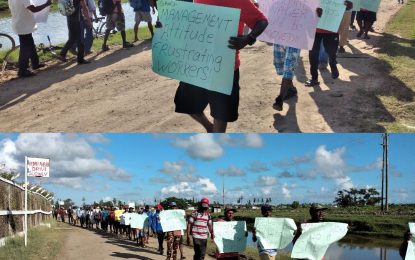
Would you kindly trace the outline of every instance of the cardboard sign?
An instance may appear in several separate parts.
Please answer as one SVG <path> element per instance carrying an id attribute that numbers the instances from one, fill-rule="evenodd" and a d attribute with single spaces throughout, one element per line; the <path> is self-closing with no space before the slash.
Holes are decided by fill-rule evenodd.
<path id="1" fill-rule="evenodd" d="M 247 239 L 246 234 L 246 221 L 231 221 L 229 222 L 214 222 L 213 227 L 215 236 L 214 241 L 218 249 L 219 253 L 240 252 L 245 252 Z"/>
<path id="2" fill-rule="evenodd" d="M 323 13 L 321 18 L 320 18 L 318 22 L 317 27 L 318 28 L 330 31 L 336 33 L 338 32 L 346 7 L 344 4 L 344 0 L 321 0 L 321 8 L 323 9 Z"/>
<path id="3" fill-rule="evenodd" d="M 160 212 L 160 223 L 164 232 L 183 230 L 187 229 L 185 215 L 185 211 L 183 210 L 166 210 Z"/>
<path id="4" fill-rule="evenodd" d="M 257 217 L 259 218 L 255 218 L 255 222 L 254 226 L 256 230 L 256 234 L 260 247 L 264 249 L 280 249 L 285 248 L 288 244 L 292 242 L 295 232 L 297 229 L 296 225 L 293 219 L 287 218 Z"/>

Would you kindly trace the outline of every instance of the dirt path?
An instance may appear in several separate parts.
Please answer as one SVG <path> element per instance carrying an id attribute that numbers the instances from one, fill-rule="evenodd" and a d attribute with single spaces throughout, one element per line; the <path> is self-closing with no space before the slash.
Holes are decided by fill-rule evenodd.
<path id="1" fill-rule="evenodd" d="M 151 71 L 151 51 L 149 42 L 142 42 L 130 50 L 118 50 L 90 57 L 94 63 L 77 67 L 73 63 L 57 65 L 42 72 L 34 78 L 22 80 L 13 80 L 0 84 L 0 132 L 183 132 L 203 132 L 202 128 L 187 116 L 174 113 L 173 99 L 178 81 L 158 76 Z M 322 71 L 320 87 L 309 88 L 303 85 L 309 76 L 309 67 L 307 51 L 302 52 L 302 61 L 296 73 L 295 83 L 299 92 L 298 97 L 288 101 L 284 106 L 284 110 L 280 113 L 272 109 L 272 103 L 279 90 L 280 79 L 276 74 L 273 65 L 273 48 L 263 43 L 259 43 L 242 51 L 240 116 L 238 121 L 229 125 L 228 132 L 361 132 L 384 131 L 383 124 L 398 121 L 397 115 L 385 108 L 378 94 L 401 96 L 406 100 L 413 98 L 413 92 L 398 79 L 389 76 L 388 66 L 377 58 L 377 44 L 387 21 L 398 9 L 397 1 L 382 1 L 375 28 L 378 33 L 372 34 L 372 39 L 364 41 L 355 38 L 356 32 L 350 32 L 350 41 L 346 49 L 348 53 L 338 58 L 340 74 L 340 79 L 332 80 L 328 71 Z M 400 95 L 395 94 L 398 87 Z"/>
<path id="2" fill-rule="evenodd" d="M 95 230 L 88 230 L 78 227 L 67 226 L 72 229 L 64 231 L 67 233 L 63 249 L 60 255 L 60 259 L 66 260 L 83 259 L 114 259 L 118 258 L 129 259 L 154 260 L 166 260 L 166 241 L 164 245 L 165 249 L 165 255 L 159 255 L 157 251 L 157 242 L 156 238 L 150 238 L 150 244 L 145 248 L 138 247 L 135 242 L 122 238 L 116 238 L 115 236 Z M 193 259 L 193 248 L 183 246 L 184 256 L 188 259 Z M 215 259 L 207 255 L 205 259 Z"/>

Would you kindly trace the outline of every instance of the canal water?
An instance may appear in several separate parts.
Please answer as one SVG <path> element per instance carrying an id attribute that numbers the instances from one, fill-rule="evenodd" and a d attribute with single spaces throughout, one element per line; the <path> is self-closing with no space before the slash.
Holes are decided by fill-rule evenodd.
<path id="1" fill-rule="evenodd" d="M 329 246 L 324 258 L 326 260 L 401 260 L 398 250 L 400 244 L 400 240 L 383 240 L 379 239 L 367 238 L 359 236 L 348 235 L 340 241 Z M 249 233 L 248 238 L 248 246 L 256 247 L 256 243 L 252 242 L 252 235 L 253 234 Z M 292 244 L 291 244 L 281 251 L 288 252 L 292 252 Z"/>
<path id="2" fill-rule="evenodd" d="M 68 33 L 67 26 L 66 17 L 62 15 L 58 12 L 51 12 L 48 17 L 47 23 L 42 23 L 38 24 L 37 29 L 33 34 L 34 39 L 36 44 L 42 43 L 47 44 L 48 42 L 47 37 L 49 34 L 52 44 L 64 43 L 68 38 Z M 0 17 L 0 32 L 9 34 L 16 40 L 16 44 L 18 44 L 18 38 L 13 31 L 11 25 L 11 17 Z M 135 14 L 133 10 L 128 3 L 123 3 L 123 9 L 125 14 L 126 20 L 126 29 L 134 28 L 134 22 Z M 155 23 L 157 16 L 157 11 L 154 16 L 152 13 L 153 23 Z M 4 43 L 4 48 L 10 47 L 8 42 Z M 139 27 L 147 26 L 146 23 L 141 23 Z M 97 9 L 97 13 L 99 17 L 99 13 Z M 94 23 L 95 27 L 98 24 Z M 128 39 L 131 41 L 133 39 Z"/>

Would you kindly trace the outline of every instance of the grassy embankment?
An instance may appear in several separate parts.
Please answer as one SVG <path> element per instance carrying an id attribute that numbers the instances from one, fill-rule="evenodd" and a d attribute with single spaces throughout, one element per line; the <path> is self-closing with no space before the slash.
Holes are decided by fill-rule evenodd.
<path id="1" fill-rule="evenodd" d="M 378 207 L 367 207 L 331 208 L 327 211 L 325 221 L 330 222 L 339 222 L 348 223 L 350 226 L 349 234 L 360 235 L 376 238 L 392 238 L 401 239 L 403 232 L 408 229 L 408 222 L 413 222 L 415 219 L 415 206 L 391 206 L 388 214 L 381 214 Z M 285 217 L 294 219 L 297 222 L 303 222 L 309 218 L 308 208 L 287 209 L 274 209 L 273 214 L 274 217 Z M 260 210 L 252 210 L 246 209 L 238 211 L 235 215 L 237 219 L 246 220 L 250 230 L 252 228 L 256 217 L 260 217 Z M 219 216 L 217 213 L 215 216 Z"/>
<path id="2" fill-rule="evenodd" d="M 379 58 L 383 61 L 379 69 L 384 71 L 392 77 L 390 84 L 383 93 L 379 93 L 378 96 L 387 109 L 395 117 L 396 121 L 392 123 L 385 123 L 383 124 L 388 132 L 411 132 L 415 131 L 415 75 L 412 70 L 415 66 L 415 0 L 409 0 L 388 24 L 385 33 L 380 41 Z"/>
<path id="3" fill-rule="evenodd" d="M 58 259 L 58 255 L 63 245 L 65 231 L 64 233 L 62 230 L 55 230 L 52 228 L 59 226 L 59 224 L 51 219 L 51 229 L 44 226 L 39 226 L 29 230 L 28 235 L 28 244 L 26 248 L 24 245 L 24 237 L 16 237 L 8 239 L 5 246 L 0 248 L 0 259 L 8 259 L 12 260 L 25 259 L 31 260 L 40 259 L 48 259 L 46 260 Z"/>
<path id="4" fill-rule="evenodd" d="M 118 46 L 122 45 L 122 42 L 120 32 L 115 34 L 111 34 L 109 38 L 107 43 L 110 47 L 113 46 Z M 146 39 L 150 39 L 150 33 L 147 27 L 143 28 L 139 28 L 138 36 L 140 40 Z M 102 36 L 101 38 L 94 39 L 92 50 L 96 52 L 101 51 L 103 40 Z M 54 59 L 53 55 L 49 52 L 46 53 L 38 52 L 41 62 L 46 62 Z M 134 38 L 134 34 L 133 29 L 129 29 L 126 31 L 127 37 L 127 41 L 131 42 Z M 18 51 L 16 50 L 11 56 L 13 61 L 17 61 L 18 57 Z M 6 51 L 0 51 L 0 65 L 2 62 Z M 74 56 L 68 52 L 68 59 Z M 60 43 L 59 46 L 63 46 L 63 43 Z M 47 47 L 49 44 L 44 45 Z M 116 48 L 118 47 L 113 47 Z"/>

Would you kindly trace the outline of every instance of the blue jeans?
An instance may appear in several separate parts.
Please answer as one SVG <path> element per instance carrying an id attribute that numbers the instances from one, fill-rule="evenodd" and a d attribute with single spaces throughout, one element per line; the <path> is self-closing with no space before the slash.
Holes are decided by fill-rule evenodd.
<path id="1" fill-rule="evenodd" d="M 322 40 L 321 42 L 319 54 L 319 64 L 323 64 L 327 66 L 328 62 L 328 56 L 325 50 L 324 45 Z"/>
<path id="2" fill-rule="evenodd" d="M 84 40 L 85 49 L 85 53 L 87 53 L 91 51 L 91 49 L 93 42 L 93 29 L 91 28 L 89 28 L 84 25 L 85 27 L 85 34 L 82 36 Z"/>

